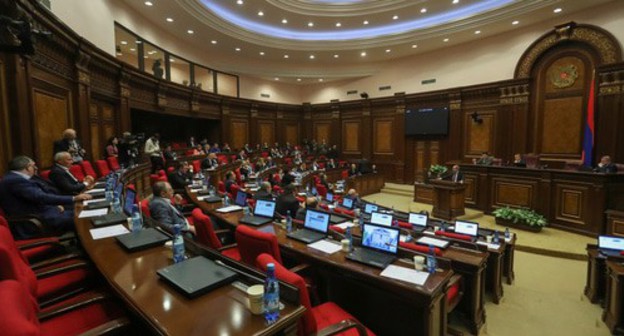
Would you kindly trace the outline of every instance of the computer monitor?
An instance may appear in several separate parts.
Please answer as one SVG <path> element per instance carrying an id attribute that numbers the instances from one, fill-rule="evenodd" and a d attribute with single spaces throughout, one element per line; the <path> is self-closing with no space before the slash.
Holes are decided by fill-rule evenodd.
<path id="1" fill-rule="evenodd" d="M 239 190 L 236 197 L 235 204 L 240 206 L 242 207 L 244 207 L 248 204 L 246 203 L 247 197 L 247 193 L 243 191 Z"/>
<path id="2" fill-rule="evenodd" d="M 136 193 L 134 190 L 130 189 L 127 188 L 126 190 L 124 202 L 124 211 L 128 216 L 132 215 L 134 204 L 135 206 Z"/>
<path id="3" fill-rule="evenodd" d="M 311 230 L 316 231 L 323 233 L 327 233 L 329 227 L 330 219 L 330 214 L 309 209 L 308 209 L 305 216 L 304 227 Z"/>
<path id="4" fill-rule="evenodd" d="M 601 249 L 606 249 L 624 251 L 624 238 L 619 237 L 607 236 L 599 236 L 598 241 L 598 247 Z"/>
<path id="5" fill-rule="evenodd" d="M 311 190 L 311 194 L 315 196 L 317 195 L 317 190 L 315 186 L 313 186 Z"/>
<path id="6" fill-rule="evenodd" d="M 387 214 L 376 212 L 372 212 L 371 217 L 371 223 L 379 225 L 388 226 L 392 226 L 392 222 L 393 218 L 391 214 Z"/>
<path id="7" fill-rule="evenodd" d="M 254 210 L 254 214 L 255 216 L 259 216 L 273 218 L 276 205 L 276 203 L 272 201 L 264 200 L 257 200 L 256 205 Z"/>
<path id="8" fill-rule="evenodd" d="M 368 214 L 370 214 L 374 211 L 376 211 L 378 210 L 378 206 L 376 204 L 368 203 L 365 206 L 364 212 Z"/>
<path id="9" fill-rule="evenodd" d="M 332 202 L 334 201 L 333 194 L 329 192 L 327 192 L 326 195 L 326 199 L 328 202 Z"/>
<path id="10" fill-rule="evenodd" d="M 471 236 L 477 236 L 479 227 L 478 223 L 474 222 L 463 221 L 457 220 L 455 223 L 455 233 L 463 234 Z"/>
<path id="11" fill-rule="evenodd" d="M 342 202 L 342 207 L 349 209 L 351 209 L 353 206 L 353 199 L 345 197 Z"/>
<path id="12" fill-rule="evenodd" d="M 399 244 L 400 230 L 396 228 L 380 226 L 372 224 L 363 224 L 362 242 L 362 246 L 368 248 L 378 251 L 395 254 L 397 253 Z"/>
<path id="13" fill-rule="evenodd" d="M 409 215 L 408 222 L 412 225 L 414 226 L 425 227 L 427 226 L 428 216 L 425 214 L 413 213 L 409 213 Z"/>

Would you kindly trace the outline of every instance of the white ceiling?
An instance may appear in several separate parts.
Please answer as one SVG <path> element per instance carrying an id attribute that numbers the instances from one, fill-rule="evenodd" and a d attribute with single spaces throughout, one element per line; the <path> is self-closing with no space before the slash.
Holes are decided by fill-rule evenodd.
<path id="1" fill-rule="evenodd" d="M 122 0 L 152 23 L 166 29 L 172 34 L 207 56 L 205 64 L 222 71 L 302 84 L 317 79 L 334 80 L 372 75 L 380 65 L 395 59 L 463 43 L 506 32 L 562 15 L 584 10 L 613 0 L 150 0 Z"/>

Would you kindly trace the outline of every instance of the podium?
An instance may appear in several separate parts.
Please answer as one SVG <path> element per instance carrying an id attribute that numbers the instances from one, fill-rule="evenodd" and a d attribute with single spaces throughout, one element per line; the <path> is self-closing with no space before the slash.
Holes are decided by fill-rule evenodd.
<path id="1" fill-rule="evenodd" d="M 451 220 L 454 218 L 465 214 L 464 203 L 466 185 L 450 181 L 440 180 L 430 180 L 429 182 L 433 189 L 433 216 L 440 219 Z"/>

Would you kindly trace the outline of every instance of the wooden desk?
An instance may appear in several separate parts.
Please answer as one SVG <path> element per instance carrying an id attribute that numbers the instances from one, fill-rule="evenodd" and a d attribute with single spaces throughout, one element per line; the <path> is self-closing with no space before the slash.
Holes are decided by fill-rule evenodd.
<path id="1" fill-rule="evenodd" d="M 605 307 L 602 318 L 613 335 L 624 335 L 624 258 L 608 258 L 606 262 L 607 276 L 606 288 Z"/>
<path id="2" fill-rule="evenodd" d="M 358 193 L 360 197 L 380 192 L 384 185 L 385 181 L 383 175 L 378 173 L 369 173 L 349 178 L 345 181 L 347 182 L 346 187 L 345 194 L 350 188 L 354 188 Z"/>
<path id="3" fill-rule="evenodd" d="M 432 215 L 437 218 L 451 220 L 457 217 L 465 214 L 464 205 L 464 193 L 466 188 L 464 184 L 449 181 L 437 180 L 431 180 L 430 183 L 433 187 L 433 208 Z"/>
<path id="4" fill-rule="evenodd" d="M 593 244 L 588 244 L 586 249 L 588 261 L 587 266 L 587 273 L 586 284 L 584 291 L 585 296 L 593 303 L 602 303 L 605 297 L 606 283 L 607 282 L 606 275 L 606 258 L 600 254 L 597 245 Z"/>

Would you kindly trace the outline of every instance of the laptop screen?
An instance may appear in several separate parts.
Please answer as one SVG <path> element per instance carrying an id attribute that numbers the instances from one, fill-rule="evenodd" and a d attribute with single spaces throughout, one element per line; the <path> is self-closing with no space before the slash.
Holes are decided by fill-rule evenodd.
<path id="1" fill-rule="evenodd" d="M 371 219 L 371 223 L 386 226 L 392 226 L 392 219 L 393 219 L 392 215 L 388 214 L 384 214 L 377 212 L 372 212 Z"/>
<path id="2" fill-rule="evenodd" d="M 133 207 L 135 203 L 136 192 L 134 190 L 130 189 L 126 189 L 126 191 L 124 203 L 124 211 L 127 215 L 131 215 L 133 211 Z"/>
<path id="3" fill-rule="evenodd" d="M 247 204 L 246 205 L 247 196 L 246 192 L 238 190 L 235 202 L 235 204 L 241 206 L 241 207 L 245 207 Z"/>
<path id="4" fill-rule="evenodd" d="M 425 227 L 427 224 L 428 216 L 424 214 L 413 213 L 409 213 L 409 220 L 408 218 L 409 223 L 416 226 Z"/>
<path id="5" fill-rule="evenodd" d="M 397 253 L 399 243 L 400 231 L 398 228 L 385 227 L 369 224 L 363 224 L 363 232 L 362 245 L 365 247 L 384 252 L 395 254 Z"/>
<path id="6" fill-rule="evenodd" d="M 376 211 L 378 210 L 378 206 L 374 204 L 368 203 L 365 206 L 365 210 L 364 208 L 365 213 L 370 214 L 374 211 Z"/>
<path id="7" fill-rule="evenodd" d="M 330 214 L 325 213 L 316 211 L 309 209 L 306 213 L 304 225 L 305 228 L 324 233 L 327 233 L 329 225 L 330 219 Z"/>
<path id="8" fill-rule="evenodd" d="M 608 236 L 599 236 L 598 241 L 598 245 L 600 249 L 604 249 L 619 250 L 621 251 L 624 250 L 624 238 Z"/>
<path id="9" fill-rule="evenodd" d="M 326 200 L 329 202 L 333 202 L 333 194 L 329 192 L 326 195 Z"/>
<path id="10" fill-rule="evenodd" d="M 276 203 L 272 201 L 262 200 L 257 200 L 256 205 L 254 211 L 254 215 L 259 216 L 267 217 L 269 218 L 273 218 L 275 209 Z"/>
<path id="11" fill-rule="evenodd" d="M 478 227 L 479 227 L 478 223 L 473 222 L 461 221 L 457 220 L 455 223 L 455 233 L 463 234 L 473 236 L 477 236 L 478 232 Z"/>
<path id="12" fill-rule="evenodd" d="M 343 198 L 342 206 L 346 208 L 351 209 L 353 206 L 353 199 L 349 198 Z"/>
<path id="13" fill-rule="evenodd" d="M 317 190 L 315 186 L 313 186 L 311 191 L 312 195 L 316 196 L 317 194 Z"/>

